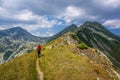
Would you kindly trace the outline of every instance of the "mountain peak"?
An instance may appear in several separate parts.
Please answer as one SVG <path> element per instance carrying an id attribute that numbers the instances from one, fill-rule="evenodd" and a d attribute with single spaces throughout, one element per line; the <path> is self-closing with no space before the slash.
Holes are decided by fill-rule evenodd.
<path id="1" fill-rule="evenodd" d="M 80 29 L 83 28 L 88 29 L 92 31 L 97 30 L 98 31 L 109 32 L 104 26 L 97 22 L 92 22 L 89 21 L 85 22 L 82 26 L 81 24 Z"/>
<path id="2" fill-rule="evenodd" d="M 92 22 L 88 21 L 86 22 L 82 25 L 88 26 L 92 26 L 103 27 L 100 23 L 96 22 Z"/>
<path id="3" fill-rule="evenodd" d="M 11 39 L 18 40 L 31 41 L 37 41 L 34 39 L 39 37 L 36 37 L 31 34 L 27 31 L 19 26 L 16 27 L 11 28 L 4 30 L 0 31 L 0 38 L 10 37 Z"/>
<path id="4" fill-rule="evenodd" d="M 54 35 L 48 40 L 51 41 L 56 39 L 64 34 L 68 33 L 69 32 L 74 32 L 77 28 L 77 26 L 75 24 L 71 24 L 71 25 L 67 27 L 61 31 Z"/>
<path id="5" fill-rule="evenodd" d="M 23 27 L 18 26 L 16 27 L 14 27 L 7 30 L 26 30 L 22 28 Z"/>
<path id="6" fill-rule="evenodd" d="M 24 29 L 22 27 L 18 26 L 12 28 L 20 29 Z"/>
<path id="7" fill-rule="evenodd" d="M 72 29 L 70 28 L 76 29 L 78 27 L 76 26 L 78 25 L 72 24 L 65 29 Z"/>
<path id="8" fill-rule="evenodd" d="M 76 26 L 77 27 L 75 24 L 71 24 L 70 26 Z"/>

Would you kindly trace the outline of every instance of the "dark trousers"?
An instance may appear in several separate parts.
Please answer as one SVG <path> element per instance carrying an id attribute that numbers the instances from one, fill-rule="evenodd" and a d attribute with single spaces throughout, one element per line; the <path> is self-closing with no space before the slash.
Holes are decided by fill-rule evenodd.
<path id="1" fill-rule="evenodd" d="M 41 51 L 39 49 L 38 54 L 38 58 L 40 58 Z"/>

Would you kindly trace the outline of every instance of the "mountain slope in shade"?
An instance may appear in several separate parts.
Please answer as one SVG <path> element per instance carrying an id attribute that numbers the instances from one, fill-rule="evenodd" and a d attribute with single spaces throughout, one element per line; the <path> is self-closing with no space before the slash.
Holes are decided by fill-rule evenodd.
<path id="1" fill-rule="evenodd" d="M 73 24 L 69 26 L 63 30 L 52 36 L 49 40 L 50 41 L 54 40 L 66 33 L 69 32 L 74 32 L 77 28 L 78 27 L 74 24 Z"/>
<path id="2" fill-rule="evenodd" d="M 105 28 L 100 24 L 96 22 L 86 22 L 81 26 L 80 26 L 78 30 L 76 32 L 77 35 L 80 40 L 85 43 L 91 47 L 93 47 L 97 48 L 106 54 L 111 60 L 114 64 L 116 66 L 120 68 L 120 37 L 117 36 L 112 33 Z"/>

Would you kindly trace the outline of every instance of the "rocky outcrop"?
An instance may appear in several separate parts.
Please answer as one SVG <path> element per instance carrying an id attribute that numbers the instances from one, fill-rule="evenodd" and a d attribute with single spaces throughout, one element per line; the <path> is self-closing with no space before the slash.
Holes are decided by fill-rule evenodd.
<path id="1" fill-rule="evenodd" d="M 52 44 L 46 47 L 47 48 L 52 49 L 52 48 L 66 45 L 72 45 L 70 44 L 74 45 L 78 44 L 78 41 L 74 39 L 73 40 L 72 34 L 74 33 L 69 32 L 65 34 L 58 38 L 58 39 L 54 41 L 53 40 L 54 44 Z M 52 42 L 51 41 L 51 43 L 52 43 Z"/>

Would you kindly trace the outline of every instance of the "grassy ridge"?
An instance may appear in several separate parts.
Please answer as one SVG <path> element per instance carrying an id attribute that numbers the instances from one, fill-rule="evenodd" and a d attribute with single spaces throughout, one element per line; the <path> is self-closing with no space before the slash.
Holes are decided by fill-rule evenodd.
<path id="1" fill-rule="evenodd" d="M 36 58 L 35 51 L 34 51 L 30 53 L 20 57 L 14 59 L 9 62 L 8 62 L 4 64 L 0 65 L 0 80 L 37 80 L 37 75 L 36 68 L 35 63 L 36 65 Z"/>
<path id="2" fill-rule="evenodd" d="M 111 78 L 106 70 L 99 66 L 88 63 L 91 61 L 87 57 L 80 55 L 73 54 L 73 51 L 72 50 L 74 46 L 72 46 L 68 45 L 70 46 L 55 47 L 57 48 L 49 49 L 45 49 L 42 51 L 42 55 L 40 59 L 40 66 L 42 70 L 44 73 L 44 79 L 47 80 L 96 80 L 99 76 L 100 80 L 113 80 L 113 78 Z"/>

